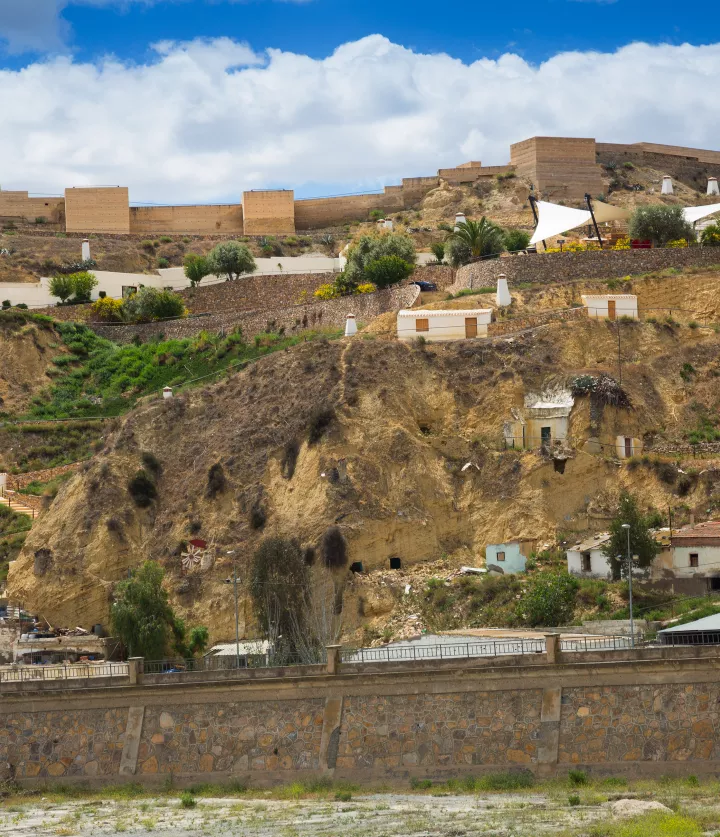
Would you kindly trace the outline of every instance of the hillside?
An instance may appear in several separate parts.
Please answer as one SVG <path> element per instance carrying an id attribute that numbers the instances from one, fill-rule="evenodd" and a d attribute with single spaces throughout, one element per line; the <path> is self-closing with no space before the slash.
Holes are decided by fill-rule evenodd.
<path id="1" fill-rule="evenodd" d="M 233 607 L 226 583 L 232 549 L 239 558 L 244 590 L 249 560 L 264 534 L 296 535 L 305 544 L 316 544 L 330 524 L 339 524 L 348 542 L 350 562 L 361 561 L 366 574 L 358 577 L 341 571 L 336 580 L 345 590 L 343 617 L 348 635 L 364 624 L 380 631 L 397 608 L 397 587 L 433 571 L 423 566 L 440 560 L 446 568 L 482 563 L 485 543 L 525 536 L 550 544 L 567 533 L 602 528 L 622 487 L 634 491 L 646 509 L 704 512 L 720 505 L 720 469 L 710 461 L 681 463 L 683 473 L 653 457 L 627 463 L 588 452 L 583 442 L 592 435 L 609 445 L 620 432 L 655 441 L 681 442 L 696 428 L 715 428 L 720 420 L 717 382 L 720 336 L 715 330 L 659 321 L 622 327 L 623 387 L 633 407 L 628 410 L 607 407 L 593 415 L 586 398 L 578 398 L 571 416 L 571 435 L 579 442 L 561 471 L 537 453 L 503 450 L 502 425 L 527 394 L 565 385 L 579 373 L 617 375 L 617 325 L 578 319 L 507 339 L 433 346 L 400 344 L 368 334 L 355 339 L 301 343 L 263 358 L 236 374 L 168 401 L 142 401 L 106 433 L 103 447 L 86 467 L 62 486 L 48 511 L 37 521 L 9 575 L 9 594 L 56 624 L 106 623 L 113 585 L 147 556 L 165 565 L 174 604 L 192 621 L 208 624 L 215 639 L 232 635 Z M 127 485 L 140 468 L 157 484 L 157 499 L 143 509 L 133 501 Z M 211 557 L 198 569 L 183 575 L 181 554 L 192 537 L 207 540 Z M 562 301 L 563 289 L 523 291 L 517 305 L 539 310 Z M 665 294 L 680 293 L 683 282 L 667 277 L 644 280 L 660 302 Z M 718 277 L 682 277 L 705 287 L 708 301 L 718 299 Z M 403 567 L 387 581 L 390 557 L 400 557 Z M 241 630 L 252 629 L 249 602 L 244 603 Z M 452 305 L 482 304 L 482 296 L 455 299 Z M 718 318 L 710 301 L 707 316 Z"/>

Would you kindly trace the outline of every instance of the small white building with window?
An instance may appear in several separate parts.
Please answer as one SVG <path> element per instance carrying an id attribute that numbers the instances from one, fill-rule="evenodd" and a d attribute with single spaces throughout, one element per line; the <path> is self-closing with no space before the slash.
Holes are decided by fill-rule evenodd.
<path id="1" fill-rule="evenodd" d="M 704 576 L 710 579 L 710 589 L 720 589 L 720 521 L 708 521 L 673 531 L 671 539 L 672 563 L 676 577 Z"/>
<path id="2" fill-rule="evenodd" d="M 599 294 L 597 295 L 581 295 L 582 304 L 587 310 L 588 318 L 607 319 L 614 320 L 624 317 L 636 320 L 639 319 L 638 310 L 637 296 L 629 294 Z"/>
<path id="3" fill-rule="evenodd" d="M 433 342 L 480 338 L 486 337 L 492 316 L 492 309 L 440 310 L 407 309 L 397 312 L 397 337 L 402 340 L 410 340 L 422 337 L 429 342 Z"/>
<path id="4" fill-rule="evenodd" d="M 604 546 L 610 539 L 610 533 L 600 533 L 584 541 L 575 544 L 567 550 L 567 565 L 569 573 L 576 576 L 583 577 L 608 579 L 612 578 L 612 569 L 609 559 L 602 551 Z"/>

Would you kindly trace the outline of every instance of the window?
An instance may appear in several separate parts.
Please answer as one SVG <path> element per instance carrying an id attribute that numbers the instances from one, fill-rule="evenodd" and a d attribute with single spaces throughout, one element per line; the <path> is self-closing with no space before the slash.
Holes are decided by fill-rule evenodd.
<path id="1" fill-rule="evenodd" d="M 699 565 L 699 557 L 698 553 L 690 553 L 689 558 L 689 566 L 692 568 L 697 568 Z"/>
<path id="2" fill-rule="evenodd" d="M 582 568 L 582 573 L 591 573 L 591 556 L 588 554 L 584 554 L 581 556 Z"/>
<path id="3" fill-rule="evenodd" d="M 352 573 L 363 574 L 363 566 L 362 562 L 353 562 L 350 566 L 350 570 Z"/>
<path id="4" fill-rule="evenodd" d="M 429 332 L 429 319 L 425 318 L 420 318 L 415 320 L 416 328 L 416 332 Z"/>
<path id="5" fill-rule="evenodd" d="M 401 559 L 398 557 L 392 557 L 389 559 L 390 569 L 401 569 Z"/>
<path id="6" fill-rule="evenodd" d="M 505 552 L 503 551 L 498 551 L 496 554 L 496 560 L 499 562 L 504 562 L 505 560 Z"/>

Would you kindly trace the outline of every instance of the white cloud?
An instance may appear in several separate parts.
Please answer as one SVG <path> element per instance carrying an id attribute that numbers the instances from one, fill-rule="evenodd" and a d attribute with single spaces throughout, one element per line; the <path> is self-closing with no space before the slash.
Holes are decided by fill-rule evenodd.
<path id="1" fill-rule="evenodd" d="M 512 53 L 467 64 L 446 55 L 421 55 L 376 35 L 343 45 L 324 60 L 273 50 L 259 57 L 247 46 L 228 39 L 157 44 L 154 64 L 125 64 L 110 58 L 95 66 L 60 57 L 15 71 L 0 71 L 0 161 L 0 183 L 5 187 L 58 193 L 66 186 L 90 184 L 128 184 L 135 201 L 182 202 L 236 199 L 243 190 L 272 184 L 298 188 L 307 183 L 327 194 L 338 184 L 368 188 L 434 172 L 440 167 L 478 158 L 489 164 L 507 163 L 510 143 L 535 135 L 593 136 L 604 141 L 652 141 L 711 148 L 717 145 L 717 118 L 711 105 L 720 69 L 720 46 L 653 46 L 637 42 L 613 53 L 562 53 L 535 67 Z"/>

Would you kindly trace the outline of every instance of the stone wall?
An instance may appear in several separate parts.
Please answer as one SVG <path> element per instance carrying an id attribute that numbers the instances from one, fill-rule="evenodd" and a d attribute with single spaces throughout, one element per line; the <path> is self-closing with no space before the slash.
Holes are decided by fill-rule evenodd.
<path id="1" fill-rule="evenodd" d="M 539 314 L 513 318 L 497 320 L 488 326 L 488 336 L 493 337 L 539 327 L 549 322 L 583 319 L 587 316 L 585 307 L 579 307 L 545 312 Z"/>
<path id="2" fill-rule="evenodd" d="M 8 488 L 18 491 L 34 481 L 43 482 L 48 482 L 65 473 L 76 471 L 81 467 L 82 462 L 75 462 L 64 465 L 32 472 L 28 472 L 20 474 L 9 474 L 7 480 Z"/>
<path id="3" fill-rule="evenodd" d="M 610 250 L 527 255 L 518 255 L 472 263 L 457 269 L 454 287 L 448 289 L 454 292 L 466 288 L 494 287 L 499 274 L 504 273 L 507 277 L 509 284 L 530 283 L 557 283 L 586 279 L 599 279 L 620 278 L 673 268 L 681 269 L 689 266 L 716 267 L 720 266 L 720 250 L 713 248 L 690 247 L 686 248 L 661 248 L 646 250 Z"/>
<path id="4" fill-rule="evenodd" d="M 559 654 L 549 638 L 547 653 L 515 657 L 341 665 L 335 674 L 317 667 L 219 672 L 205 672 L 193 683 L 180 673 L 139 677 L 137 684 L 70 691 L 43 681 L 41 689 L 25 683 L 25 692 L 7 691 L 0 702 L 0 763 L 9 763 L 15 780 L 30 785 L 55 778 L 65 781 L 165 781 L 170 773 L 176 782 L 235 780 L 260 785 L 321 775 L 350 780 L 471 775 L 494 770 L 525 769 L 541 775 L 563 775 L 571 765 L 601 773 L 659 776 L 681 771 L 711 775 L 720 771 L 720 650 L 716 647 L 663 648 Z"/>
<path id="5" fill-rule="evenodd" d="M 130 233 L 129 191 L 127 187 L 110 187 L 88 188 L 69 188 L 65 190 L 65 205 L 66 229 L 69 231 L 91 233 L 91 232 Z"/>
<path id="6" fill-rule="evenodd" d="M 203 232 L 216 233 L 243 233 L 243 208 L 241 204 L 230 205 L 159 206 L 130 208 L 130 233 L 184 233 L 188 232 L 199 233 Z"/>
<path id="7" fill-rule="evenodd" d="M 419 294 L 417 286 L 404 286 L 368 294 L 363 294 L 319 302 L 259 309 L 220 312 L 178 320 L 132 325 L 89 324 L 99 335 L 120 343 L 130 342 L 137 334 L 144 341 L 160 333 L 167 339 L 176 339 L 194 336 L 201 331 L 229 331 L 239 326 L 246 338 L 271 330 L 283 329 L 286 334 L 298 333 L 308 329 L 339 328 L 344 327 L 347 315 L 353 312 L 358 323 L 367 323 L 381 314 L 411 306 Z"/>

